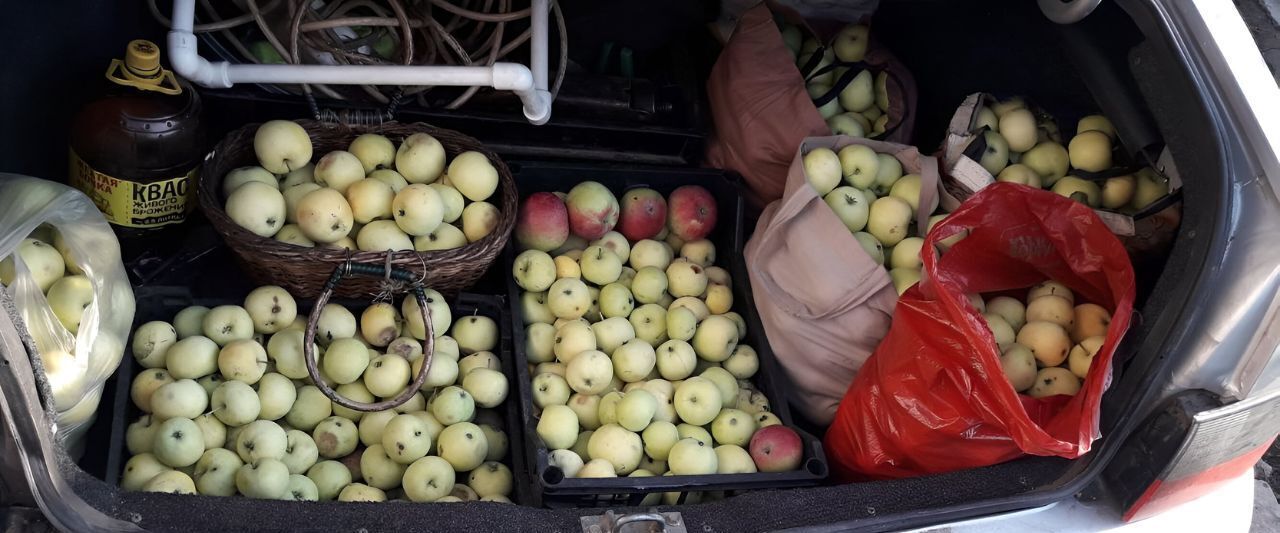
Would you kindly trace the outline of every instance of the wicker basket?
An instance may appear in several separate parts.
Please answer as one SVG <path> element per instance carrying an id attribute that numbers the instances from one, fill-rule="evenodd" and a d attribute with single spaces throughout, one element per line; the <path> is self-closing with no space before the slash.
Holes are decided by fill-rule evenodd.
<path id="1" fill-rule="evenodd" d="M 335 268 L 347 261 L 382 264 L 387 262 L 387 252 L 353 251 L 323 247 L 307 248 L 259 236 L 237 225 L 225 212 L 221 183 L 227 172 L 237 167 L 258 164 L 253 145 L 257 124 L 249 124 L 228 134 L 205 159 L 201 169 L 199 189 L 200 208 L 253 279 L 258 283 L 280 285 L 301 298 L 317 295 Z M 477 151 L 487 156 L 499 173 L 499 190 L 488 200 L 500 210 L 500 219 L 494 231 L 480 240 L 456 249 L 426 252 L 404 251 L 391 253 L 390 264 L 425 275 L 426 286 L 442 292 L 453 293 L 471 286 L 493 263 L 505 246 L 514 227 L 517 209 L 517 190 L 509 169 L 498 156 L 475 139 L 458 132 L 420 123 L 409 124 L 390 122 L 375 126 L 350 126 L 326 124 L 309 120 L 297 120 L 312 138 L 314 158 L 318 158 L 333 150 L 345 150 L 356 136 L 363 133 L 379 133 L 397 144 L 412 133 L 427 133 L 441 142 L 449 159 L 464 151 Z M 366 297 L 380 292 L 381 279 L 357 278 L 340 285 L 334 293 L 340 297 Z"/>

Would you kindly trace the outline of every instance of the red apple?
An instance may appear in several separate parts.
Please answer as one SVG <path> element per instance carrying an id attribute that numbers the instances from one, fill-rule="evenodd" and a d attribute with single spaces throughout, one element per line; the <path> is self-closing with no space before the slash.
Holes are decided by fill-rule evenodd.
<path id="1" fill-rule="evenodd" d="M 673 191 L 668 199 L 668 225 L 673 233 L 685 242 L 705 238 L 715 227 L 717 215 L 717 208 L 715 199 L 708 190 L 699 186 L 688 185 L 680 187 Z"/>
<path id="2" fill-rule="evenodd" d="M 667 204 L 665 198 L 655 190 L 647 188 L 639 188 L 626 191 L 623 196 L 618 231 L 632 242 L 653 238 L 663 229 L 667 218 Z"/>
<path id="3" fill-rule="evenodd" d="M 759 429 L 752 437 L 749 444 L 749 453 L 760 472 L 778 472 L 791 471 L 798 468 L 803 457 L 802 440 L 796 432 L 788 427 L 780 425 L 774 425 Z"/>
<path id="4" fill-rule="evenodd" d="M 546 251 L 554 250 L 564 244 L 569 234 L 568 212 L 564 202 L 555 194 L 547 192 L 538 192 L 527 197 L 518 212 L 515 232 L 517 241 L 524 248 Z"/>
<path id="5" fill-rule="evenodd" d="M 568 210 L 569 226 L 573 233 L 588 241 L 598 239 L 614 227 L 619 217 L 619 204 L 612 192 L 602 184 L 592 181 L 586 181 L 578 184 L 570 190 L 566 202 Z"/>

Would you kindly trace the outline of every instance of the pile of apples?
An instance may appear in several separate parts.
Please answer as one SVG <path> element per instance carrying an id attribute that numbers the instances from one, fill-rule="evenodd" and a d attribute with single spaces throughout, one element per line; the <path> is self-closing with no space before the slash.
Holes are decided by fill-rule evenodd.
<path id="1" fill-rule="evenodd" d="M 1019 97 L 988 106 L 978 108 L 975 128 L 980 131 L 986 147 L 978 161 L 996 180 L 1043 188 L 1093 207 L 1128 213 L 1138 212 L 1170 193 L 1168 180 L 1149 167 L 1132 174 L 1107 178 L 1102 185 L 1073 175 L 1072 171 L 1101 172 L 1113 169 L 1113 152 L 1117 130 L 1106 116 L 1090 115 L 1079 120 L 1075 136 L 1064 147 L 1057 123 L 1049 115 L 1033 113 Z"/>
<path id="2" fill-rule="evenodd" d="M 887 87 L 887 73 L 862 70 L 840 92 L 838 97 L 817 108 L 819 113 L 831 129 L 833 134 L 872 138 L 884 133 L 889 119 L 887 113 L 889 106 Z M 841 29 L 826 48 L 814 72 L 822 70 L 836 62 L 859 62 L 864 60 L 869 42 L 869 29 L 866 25 L 850 24 Z M 806 40 L 800 27 L 782 22 L 781 30 L 785 46 L 796 58 L 796 65 L 801 68 L 805 67 L 822 44 L 812 36 Z M 813 77 L 806 83 L 806 89 L 811 98 L 816 99 L 829 92 L 837 81 L 841 79 L 849 67 L 838 67 Z"/>
<path id="3" fill-rule="evenodd" d="M 600 183 L 582 182 L 567 193 L 567 217 L 555 193 L 536 193 L 526 200 L 517 225 L 517 241 L 528 249 L 516 256 L 512 273 L 521 290 L 521 315 L 526 326 L 524 348 L 530 368 L 533 403 L 538 412 L 537 434 L 549 453 L 549 462 L 570 478 L 769 472 L 796 470 L 802 458 L 801 438 L 769 411 L 769 400 L 749 381 L 760 368 L 756 350 L 743 343 L 746 322 L 732 310 L 733 294 L 729 272 L 714 265 L 717 249 L 707 238 L 716 223 L 716 204 L 708 190 L 694 185 L 677 188 L 667 200 L 651 188 L 627 190 L 620 207 L 614 195 Z M 566 230 L 578 238 L 569 242 Z"/>
<path id="4" fill-rule="evenodd" d="M 903 174 L 903 165 L 891 154 L 877 153 L 870 147 L 856 144 L 843 147 L 837 152 L 827 148 L 815 148 L 804 154 L 803 161 L 807 181 L 850 231 L 869 256 L 886 267 L 899 296 L 920 279 L 922 264 L 920 251 L 924 243 L 923 235 L 946 215 L 940 213 L 932 216 L 923 232 L 917 226 L 915 219 L 920 200 L 921 176 L 917 174 Z M 938 242 L 944 251 L 963 236 L 957 236 Z"/>
<path id="5" fill-rule="evenodd" d="M 436 291 L 426 290 L 435 333 L 451 332 L 436 338 L 433 360 L 421 391 L 396 409 L 365 413 L 336 405 L 310 381 L 303 356 L 305 317 L 298 315 L 295 300 L 280 286 L 262 286 L 249 293 L 242 305 L 184 308 L 170 322 L 146 322 L 135 331 L 131 349 L 142 369 L 133 380 L 130 398 L 144 414 L 127 428 L 128 459 L 121 483 L 126 490 L 297 500 L 382 501 L 401 498 L 417 502 L 476 500 L 510 502 L 513 474 L 500 460 L 507 454 L 508 439 L 495 408 L 507 400 L 509 383 L 494 352 L 499 337 L 497 324 L 489 317 L 473 315 L 454 320 L 445 299 Z M 399 309 L 386 301 L 369 306 L 358 316 L 336 303 L 323 307 L 317 326 L 315 354 L 323 379 L 345 398 L 366 403 L 397 396 L 421 368 L 425 325 L 416 298 L 406 296 Z"/>
<path id="6" fill-rule="evenodd" d="M 1016 391 L 1038 398 L 1060 395 L 1075 395 L 1080 389 L 1095 356 L 1102 348 L 1111 318 L 1110 312 L 1102 306 L 1091 303 L 1076 304 L 1072 291 L 1057 281 L 1045 281 L 1028 290 L 1026 302 L 1007 296 L 998 296 L 985 300 L 977 295 L 971 295 L 968 300 L 982 313 L 1002 353 L 1001 363 L 1004 374 Z"/>
<path id="7" fill-rule="evenodd" d="M 95 299 L 93 284 L 78 263 L 74 259 L 61 234 L 50 226 L 42 225 L 20 243 L 16 251 L 32 278 L 46 297 L 49 307 L 58 321 L 73 337 L 77 334 L 85 312 Z M 56 409 L 60 411 L 71 409 L 80 400 L 85 388 L 85 365 L 76 361 L 75 355 L 63 349 L 41 351 L 40 357 L 53 394 Z M 0 285 L 12 286 L 16 278 L 16 266 L 12 257 L 5 257 L 0 263 Z"/>
<path id="8" fill-rule="evenodd" d="M 447 161 L 444 146 L 428 133 L 415 133 L 405 138 L 398 148 L 385 136 L 369 133 L 357 136 L 346 150 L 334 150 L 311 165 L 313 149 L 306 131 L 293 121 L 276 120 L 263 123 L 256 132 L 254 146 L 260 166 L 240 167 L 229 172 L 223 180 L 226 213 L 238 225 L 258 235 L 305 247 L 323 246 L 368 251 L 431 251 L 458 248 L 481 239 L 493 232 L 501 216 L 497 207 L 488 201 L 499 185 L 498 171 L 482 152 L 466 151 Z"/>

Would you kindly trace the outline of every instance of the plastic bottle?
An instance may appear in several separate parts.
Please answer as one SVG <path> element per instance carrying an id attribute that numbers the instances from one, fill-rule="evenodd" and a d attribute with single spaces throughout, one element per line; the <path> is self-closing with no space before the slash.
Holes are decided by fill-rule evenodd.
<path id="1" fill-rule="evenodd" d="M 204 139 L 200 116 L 201 102 L 195 90 L 180 83 L 171 71 L 161 68 L 159 47 L 147 40 L 133 40 L 128 45 L 124 60 L 114 59 L 106 71 L 107 85 L 104 95 L 87 104 L 74 119 L 70 135 L 70 184 L 90 197 L 115 229 L 123 248 L 136 251 L 167 235 L 174 226 L 183 222 L 196 204 L 197 173 L 204 150 Z"/>

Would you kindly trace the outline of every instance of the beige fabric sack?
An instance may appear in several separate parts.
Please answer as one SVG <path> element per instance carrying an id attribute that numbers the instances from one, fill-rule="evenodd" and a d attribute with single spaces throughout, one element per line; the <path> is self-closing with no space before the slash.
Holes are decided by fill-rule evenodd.
<path id="1" fill-rule="evenodd" d="M 879 153 L 893 154 L 902 164 L 904 173 L 921 174 L 921 200 L 916 222 L 923 227 L 938 204 L 938 160 L 921 154 L 916 148 L 892 143 L 841 136 L 806 138 L 801 144 L 789 168 L 783 196 L 766 207 L 744 252 L 757 310 L 774 354 L 791 381 L 788 400 L 813 423 L 829 424 L 855 374 L 888 331 L 897 296 L 885 268 L 869 255 L 806 180 L 802 158 L 812 148 L 825 147 L 837 150 L 851 144 L 864 144 Z"/>

